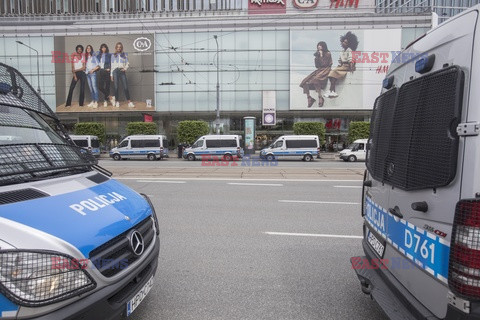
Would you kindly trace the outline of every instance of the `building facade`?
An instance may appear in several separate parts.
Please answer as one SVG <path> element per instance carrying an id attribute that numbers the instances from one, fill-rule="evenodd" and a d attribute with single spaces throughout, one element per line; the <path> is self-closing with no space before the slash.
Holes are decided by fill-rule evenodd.
<path id="1" fill-rule="evenodd" d="M 278 135 L 292 133 L 294 123 L 298 121 L 321 121 L 327 126 L 327 142 L 344 141 L 350 121 L 368 121 L 383 78 L 392 59 L 413 59 L 417 57 L 403 57 L 401 52 L 410 42 L 430 29 L 436 22 L 431 1 L 416 0 L 412 10 L 406 8 L 414 2 L 404 2 L 405 9 L 391 10 L 402 6 L 398 3 L 369 0 L 181 0 L 6 0 L 0 6 L 0 61 L 18 68 L 36 88 L 41 87 L 41 95 L 70 129 L 76 122 L 95 121 L 104 123 L 111 139 L 123 136 L 128 122 L 154 118 L 161 134 L 166 134 L 176 143 L 176 126 L 180 120 L 203 119 L 215 127 L 217 104 L 220 111 L 220 128 L 222 133 L 243 133 L 243 116 L 254 116 L 257 120 L 257 141 L 260 146 Z M 126 72 L 128 95 L 136 107 L 128 108 L 125 87 L 119 80 L 117 96 L 120 105 L 117 109 L 109 103 L 103 108 L 104 95 L 100 92 L 98 109 L 86 107 L 92 98 L 88 85 L 84 87 L 85 103 L 80 107 L 80 82 L 75 88 L 71 105 L 65 105 L 72 80 L 72 54 L 78 45 L 91 45 L 96 53 L 104 43 L 112 54 L 120 42 L 130 62 Z M 316 54 L 319 43 L 328 48 L 331 59 L 330 69 L 321 72 Z M 346 73 L 338 68 L 347 54 L 352 64 Z M 341 47 L 344 37 L 351 42 L 348 48 Z M 110 82 L 110 95 L 114 95 L 115 82 Z M 330 96 L 333 81 L 337 97 Z M 39 60 L 37 74 L 37 51 Z"/>

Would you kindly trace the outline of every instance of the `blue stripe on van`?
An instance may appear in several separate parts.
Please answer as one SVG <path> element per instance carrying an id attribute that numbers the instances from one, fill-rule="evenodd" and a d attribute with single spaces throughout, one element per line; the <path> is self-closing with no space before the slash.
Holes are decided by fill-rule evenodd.
<path id="1" fill-rule="evenodd" d="M 397 218 L 375 203 L 368 197 L 366 197 L 366 213 L 365 218 L 369 225 L 385 238 L 389 244 L 419 267 L 425 270 L 432 276 L 446 283 L 448 275 L 448 267 L 450 248 L 450 244 L 442 238 L 410 223 L 405 220 Z"/>

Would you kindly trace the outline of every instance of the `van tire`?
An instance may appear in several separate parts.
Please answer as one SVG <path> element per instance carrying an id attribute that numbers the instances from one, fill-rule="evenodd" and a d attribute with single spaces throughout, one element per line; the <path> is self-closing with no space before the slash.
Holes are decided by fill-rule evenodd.
<path id="1" fill-rule="evenodd" d="M 194 161 L 195 159 L 195 155 L 193 154 L 188 154 L 187 156 L 187 160 L 190 161 Z"/>
<path id="2" fill-rule="evenodd" d="M 226 154 L 223 156 L 223 160 L 227 161 L 229 162 L 233 160 L 233 158 L 231 154 Z"/>
<path id="3" fill-rule="evenodd" d="M 348 161 L 351 162 L 356 162 L 357 160 L 357 159 L 355 155 L 351 155 L 348 157 Z"/>
<path id="4" fill-rule="evenodd" d="M 148 154 L 147 157 L 148 160 L 152 161 L 156 160 L 156 158 L 155 154 Z"/>
<path id="5" fill-rule="evenodd" d="M 120 154 L 114 154 L 112 158 L 116 161 L 121 160 L 121 158 Z"/>
<path id="6" fill-rule="evenodd" d="M 305 156 L 304 154 L 303 160 L 307 162 L 309 162 L 313 160 L 313 159 L 312 155 L 308 154 L 306 154 Z"/>
<path id="7" fill-rule="evenodd" d="M 274 155 L 270 154 L 266 156 L 266 160 L 269 161 L 274 161 L 275 159 Z"/>

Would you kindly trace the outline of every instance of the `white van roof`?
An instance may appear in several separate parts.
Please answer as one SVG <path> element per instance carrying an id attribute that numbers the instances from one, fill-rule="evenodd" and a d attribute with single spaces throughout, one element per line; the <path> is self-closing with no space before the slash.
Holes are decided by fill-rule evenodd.
<path id="1" fill-rule="evenodd" d="M 355 143 L 367 143 L 368 139 L 358 139 L 353 142 Z"/>
<path id="2" fill-rule="evenodd" d="M 309 140 L 314 139 L 318 139 L 318 136 L 316 135 L 283 135 L 285 136 L 280 136 L 278 139 L 298 140 L 309 139 Z"/>
<path id="3" fill-rule="evenodd" d="M 165 138 L 166 140 L 166 136 L 164 135 L 132 135 L 130 136 L 126 136 L 124 140 L 130 139 L 137 140 L 144 140 L 157 139 L 161 139 Z"/>
<path id="4" fill-rule="evenodd" d="M 98 139 L 98 137 L 93 135 L 70 135 L 70 138 L 75 139 L 88 139 L 90 137 L 92 139 Z"/>
<path id="5" fill-rule="evenodd" d="M 220 140 L 225 139 L 235 139 L 239 138 L 239 135 L 206 135 L 199 138 L 200 139 L 216 139 Z"/>

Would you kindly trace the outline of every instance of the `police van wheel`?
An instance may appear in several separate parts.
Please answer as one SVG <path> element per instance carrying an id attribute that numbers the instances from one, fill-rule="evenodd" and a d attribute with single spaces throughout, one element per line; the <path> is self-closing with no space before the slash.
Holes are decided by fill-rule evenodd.
<path id="1" fill-rule="evenodd" d="M 266 158 L 267 161 L 271 161 L 275 160 L 275 157 L 272 155 L 267 155 Z"/>
<path id="2" fill-rule="evenodd" d="M 357 160 L 356 156 L 352 155 L 351 154 L 348 158 L 348 161 L 351 162 L 356 162 Z"/>
<path id="3" fill-rule="evenodd" d="M 152 161 L 156 160 L 156 156 L 153 154 L 149 154 L 147 157 L 148 160 Z"/>
<path id="4" fill-rule="evenodd" d="M 225 161 L 232 161 L 233 159 L 232 155 L 228 154 L 225 154 L 223 158 Z"/>
<path id="5" fill-rule="evenodd" d="M 190 153 L 187 157 L 188 161 L 194 161 L 195 159 L 195 155 L 191 154 Z"/>
<path id="6" fill-rule="evenodd" d="M 121 156 L 118 154 L 114 154 L 113 156 L 113 160 L 117 161 L 121 159 Z"/>
<path id="7" fill-rule="evenodd" d="M 303 159 L 305 160 L 303 161 L 309 162 L 313 160 L 313 159 L 312 155 L 306 154 L 308 155 L 305 155 Z"/>

